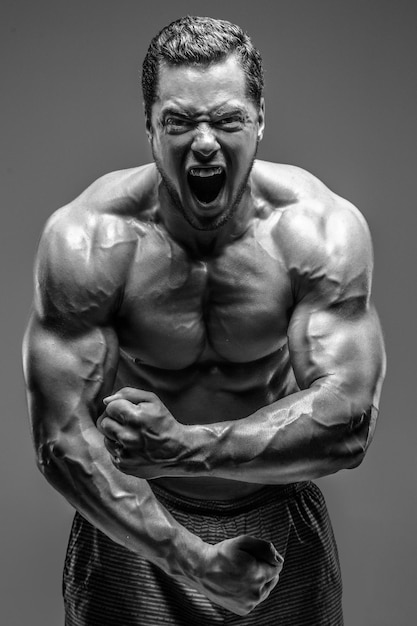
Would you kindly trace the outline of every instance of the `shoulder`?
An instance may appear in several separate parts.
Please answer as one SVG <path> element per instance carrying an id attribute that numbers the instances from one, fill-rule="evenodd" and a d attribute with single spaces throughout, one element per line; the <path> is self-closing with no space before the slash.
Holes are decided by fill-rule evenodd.
<path id="1" fill-rule="evenodd" d="M 122 217 L 134 217 L 139 220 L 145 220 L 155 204 L 157 191 L 158 176 L 155 164 L 151 163 L 138 167 L 112 172 L 101 177 L 91 184 L 71 205 L 75 206 L 86 207 L 100 215 L 107 214 Z"/>
<path id="2" fill-rule="evenodd" d="M 95 315 L 98 322 L 102 313 L 105 317 L 117 304 L 117 300 L 122 292 L 126 277 L 139 240 L 144 233 L 145 216 L 151 205 L 151 185 L 149 181 L 149 170 L 138 168 L 105 175 L 95 182 L 74 201 L 55 212 L 47 222 L 40 243 L 35 266 L 35 304 L 42 315 L 70 316 Z"/>
<path id="3" fill-rule="evenodd" d="M 369 291 L 373 264 L 372 244 L 368 227 L 363 216 L 356 207 L 333 192 L 316 177 L 300 168 L 282 165 L 266 164 L 262 171 L 264 189 L 269 189 L 268 202 L 275 204 L 279 217 L 274 230 L 274 238 L 281 252 L 292 280 L 306 288 L 325 288 L 337 291 L 349 288 L 352 292 L 360 283 L 359 291 Z"/>
<path id="4" fill-rule="evenodd" d="M 299 167 L 291 165 L 270 162 L 268 161 L 256 160 L 252 172 L 252 181 L 255 187 L 255 192 L 267 202 L 277 206 L 293 203 L 302 194 L 314 194 L 319 188 L 324 187 L 321 181 L 305 170 Z"/>

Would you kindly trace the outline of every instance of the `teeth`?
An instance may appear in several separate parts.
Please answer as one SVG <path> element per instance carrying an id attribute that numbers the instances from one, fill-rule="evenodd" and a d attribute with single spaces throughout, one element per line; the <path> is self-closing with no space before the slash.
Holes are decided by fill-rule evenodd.
<path id="1" fill-rule="evenodd" d="M 211 168 L 192 168 L 190 171 L 190 175 L 194 176 L 203 177 L 209 177 L 214 175 L 218 175 L 222 173 L 222 168 L 220 167 L 215 167 Z"/>

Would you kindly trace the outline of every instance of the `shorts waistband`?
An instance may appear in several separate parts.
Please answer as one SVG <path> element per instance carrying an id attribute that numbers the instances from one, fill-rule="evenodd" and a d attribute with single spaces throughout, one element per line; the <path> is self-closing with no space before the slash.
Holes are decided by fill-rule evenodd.
<path id="1" fill-rule="evenodd" d="M 280 502 L 293 497 L 311 484 L 310 480 L 282 485 L 268 485 L 263 487 L 254 493 L 243 497 L 231 500 L 207 500 L 185 496 L 173 492 L 154 484 L 150 480 L 149 485 L 157 498 L 164 504 L 172 508 L 185 512 L 191 512 L 202 515 L 228 516 L 241 513 L 261 507 L 272 502 Z"/>

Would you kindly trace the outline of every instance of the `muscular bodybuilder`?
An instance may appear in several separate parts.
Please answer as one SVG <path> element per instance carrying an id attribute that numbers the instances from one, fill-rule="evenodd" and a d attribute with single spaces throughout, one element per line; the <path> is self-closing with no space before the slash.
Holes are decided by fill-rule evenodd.
<path id="1" fill-rule="evenodd" d="M 300 168 L 258 161 L 255 155 L 265 127 L 261 58 L 247 36 L 235 25 L 213 19 L 184 17 L 165 28 L 152 42 L 142 69 L 147 132 L 154 163 L 106 175 L 51 217 L 43 234 L 36 263 L 34 307 L 24 344 L 30 415 L 38 464 L 47 479 L 77 509 L 63 573 L 67 625 L 248 624 L 264 625 L 342 624 L 340 573 L 335 543 L 322 495 L 311 480 L 361 463 L 374 431 L 384 367 L 384 352 L 379 323 L 370 299 L 372 256 L 370 237 L 364 219 L 354 207 Z"/>

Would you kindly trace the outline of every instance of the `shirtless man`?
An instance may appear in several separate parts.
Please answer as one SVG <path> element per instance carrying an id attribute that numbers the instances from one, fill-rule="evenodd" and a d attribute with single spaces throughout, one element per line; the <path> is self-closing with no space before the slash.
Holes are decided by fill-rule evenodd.
<path id="1" fill-rule="evenodd" d="M 189 624 L 342 625 L 340 575 L 335 544 L 322 495 L 311 480 L 361 463 L 374 431 L 384 370 L 384 350 L 379 323 L 370 299 L 372 255 L 369 233 L 360 212 L 301 169 L 254 160 L 265 128 L 261 57 L 238 26 L 208 18 L 183 18 L 165 28 L 152 42 L 144 63 L 143 82 L 147 132 L 154 158 L 153 164 L 105 176 L 51 217 L 41 241 L 36 266 L 34 311 L 24 341 L 25 369 L 34 442 L 40 470 L 77 510 L 65 564 L 64 587 L 67 626 Z"/>

